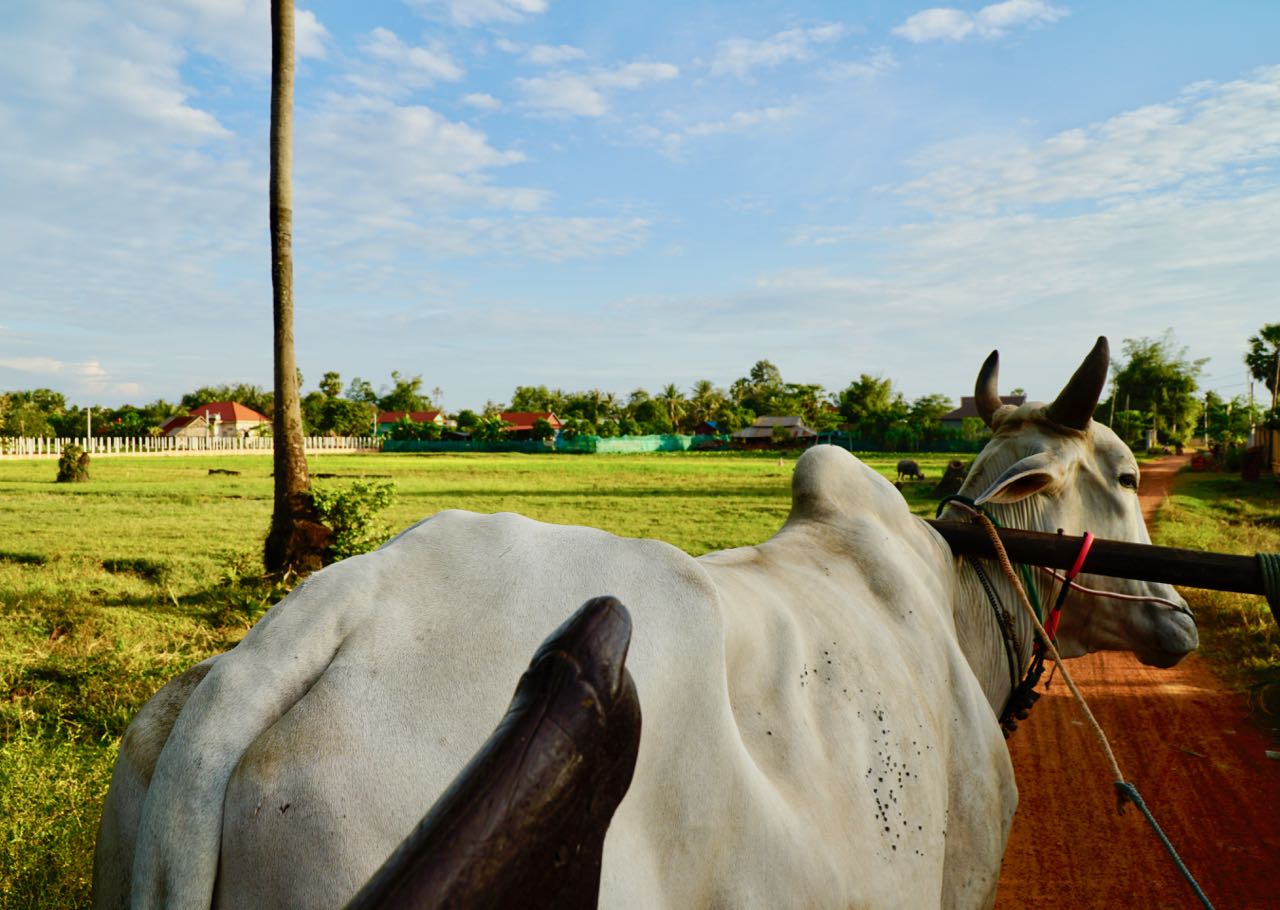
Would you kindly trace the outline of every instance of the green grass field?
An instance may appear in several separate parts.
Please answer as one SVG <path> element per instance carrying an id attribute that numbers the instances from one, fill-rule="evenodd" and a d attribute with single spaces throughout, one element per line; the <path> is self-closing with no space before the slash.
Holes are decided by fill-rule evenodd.
<path id="1" fill-rule="evenodd" d="M 262 456 L 97 458 L 88 485 L 55 485 L 55 461 L 0 461 L 0 841 L 0 907 L 71 907 L 87 905 L 98 814 L 120 735 L 143 702 L 171 676 L 204 657 L 232 646 L 283 592 L 255 577 L 272 502 L 271 460 Z M 636 456 L 426 455 L 327 456 L 310 459 L 316 484 L 339 484 L 358 477 L 391 477 L 397 501 L 383 516 L 396 531 L 443 508 L 519 512 L 544 521 L 596 526 L 621 535 L 659 537 L 694 554 L 767 539 L 786 519 L 794 456 L 771 454 L 673 453 Z M 1230 487 L 1230 478 L 1205 477 L 1188 486 L 1157 530 L 1162 543 L 1224 550 L 1233 545 L 1280 551 L 1274 496 Z M 1259 619 L 1258 599 L 1206 594 L 1216 606 L 1195 605 L 1223 634 L 1205 632 L 1206 647 L 1214 654 L 1250 654 L 1247 673 L 1232 678 L 1242 684 L 1279 666 L 1275 632 Z M 917 514 L 932 514 L 931 489 L 951 455 L 914 455 L 930 480 L 906 486 L 907 501 Z M 891 480 L 898 456 L 886 453 L 864 459 Z M 239 475 L 209 474 L 211 469 L 239 471 Z"/>
<path id="2" fill-rule="evenodd" d="M 1263 552 L 1280 553 L 1280 485 L 1268 479 L 1258 483 L 1247 483 L 1235 475 L 1185 473 L 1160 515 L 1155 534 L 1157 542 L 1169 546 L 1247 555 Z M 1262 597 L 1215 591 L 1190 590 L 1185 593 L 1202 631 L 1200 653 L 1211 661 L 1220 675 L 1235 688 L 1247 689 L 1263 683 L 1280 683 L 1280 629 Z"/>

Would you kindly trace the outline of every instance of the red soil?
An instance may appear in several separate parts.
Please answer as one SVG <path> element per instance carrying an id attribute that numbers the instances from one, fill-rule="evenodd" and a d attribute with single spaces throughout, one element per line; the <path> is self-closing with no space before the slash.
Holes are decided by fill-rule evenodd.
<path id="1" fill-rule="evenodd" d="M 1104 652 L 1069 661 L 1066 666 L 1110 740 L 1117 761 L 1216 908 L 1280 908 L 1280 763 L 1264 754 L 1280 745 L 1250 722 L 1246 699 L 1225 689 L 1204 660 L 1193 654 L 1168 671 L 1146 667 L 1128 655 Z M 1059 678 L 1008 742 L 1021 794 L 999 885 L 997 908 L 1178 908 L 1201 906 L 1141 814 L 1131 804 L 1118 816 L 1110 769 L 1065 684 Z M 1149 520 L 1187 459 L 1175 456 L 1144 467 L 1141 500 Z"/>

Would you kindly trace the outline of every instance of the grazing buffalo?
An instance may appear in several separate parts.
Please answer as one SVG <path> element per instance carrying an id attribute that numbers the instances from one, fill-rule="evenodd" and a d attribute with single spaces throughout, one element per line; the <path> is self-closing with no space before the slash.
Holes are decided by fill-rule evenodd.
<path id="1" fill-rule="evenodd" d="M 897 464 L 897 478 L 899 481 L 904 478 L 923 480 L 924 476 L 917 463 L 911 459 L 901 459 Z"/>
<path id="2" fill-rule="evenodd" d="M 635 626 L 627 660 L 645 718 L 633 777 L 604 841 L 599 905 L 632 908 L 990 907 L 1017 795 L 998 716 L 1012 689 L 1004 636 L 974 568 L 910 511 L 891 484 L 842 449 L 820 445 L 795 464 L 789 519 L 769 541 L 695 558 L 658 541 L 623 539 L 594 529 L 543 524 L 512 514 L 440 513 L 406 530 L 376 552 L 346 560 L 309 578 L 266 615 L 237 646 L 172 680 L 143 708 L 124 736 L 104 811 L 95 864 L 95 903 L 100 907 L 340 908 L 364 885 L 472 757 L 505 710 L 512 686 L 541 640 L 564 620 L 567 606 L 609 593 L 628 606 Z M 1110 429 L 1091 420 L 1110 362 L 1101 339 L 1052 404 L 1002 405 L 996 391 L 997 358 L 993 352 L 978 375 L 976 404 L 994 433 L 961 490 L 1012 527 L 1148 542 L 1136 494 L 1139 467 Z M 1194 621 L 1170 586 L 1084 576 L 1084 584 L 1148 597 L 1137 602 L 1069 597 L 1058 632 L 1059 649 L 1067 657 L 1101 649 L 1130 650 L 1148 664 L 1171 666 L 1198 644 Z M 1023 667 L 1033 636 L 1002 573 L 986 563 L 993 589 L 1013 615 Z"/>

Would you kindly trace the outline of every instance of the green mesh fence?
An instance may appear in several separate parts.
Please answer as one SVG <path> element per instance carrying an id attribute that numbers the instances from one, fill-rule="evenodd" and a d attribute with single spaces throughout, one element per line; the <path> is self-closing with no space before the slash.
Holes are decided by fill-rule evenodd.
<path id="1" fill-rule="evenodd" d="M 540 441 L 525 440 L 487 441 L 468 440 L 384 440 L 382 446 L 383 452 L 518 452 L 542 454 L 558 453 L 579 454 L 628 454 L 665 451 L 681 451 L 703 447 L 721 447 L 727 444 L 727 437 L 698 435 L 694 436 L 664 434 L 657 435 L 610 437 L 584 435 L 556 440 L 554 449 Z"/>
<path id="2" fill-rule="evenodd" d="M 700 435 L 692 436 L 670 434 L 610 437 L 586 436 L 557 440 L 557 451 L 602 454 L 628 454 L 663 451 L 682 451 L 702 447 L 716 447 L 724 444 L 725 440 L 721 437 Z"/>
<path id="3" fill-rule="evenodd" d="M 929 438 L 916 441 L 914 444 L 904 445 L 902 440 L 890 439 L 878 439 L 852 436 L 841 432 L 823 432 L 818 435 L 817 444 L 827 444 L 841 447 L 853 452 L 920 452 L 943 453 L 974 453 L 982 451 L 990 437 L 974 440 Z"/>
<path id="4" fill-rule="evenodd" d="M 494 441 L 466 440 L 389 440 L 383 440 L 382 452 L 412 453 L 417 452 L 517 452 L 539 454 L 551 454 L 553 449 L 540 440 L 516 440 Z"/>

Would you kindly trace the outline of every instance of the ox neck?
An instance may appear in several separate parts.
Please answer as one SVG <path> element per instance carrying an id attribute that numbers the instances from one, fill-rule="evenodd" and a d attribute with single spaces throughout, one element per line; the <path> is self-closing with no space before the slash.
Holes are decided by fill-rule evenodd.
<path id="1" fill-rule="evenodd" d="M 1014 688 L 1010 678 L 1008 654 L 1001 625 L 995 615 L 981 579 L 968 559 L 956 556 L 957 598 L 953 608 L 961 648 L 980 683 L 994 712 L 999 717 L 1005 708 Z M 1023 607 L 1017 590 L 995 560 L 977 559 L 1002 609 L 1010 618 L 1017 645 L 1015 663 L 1020 680 L 1031 662 L 1035 636 L 1034 626 Z M 983 507 L 1000 526 L 1028 530 L 1047 530 L 1054 526 L 1054 516 L 1047 514 L 1045 496 L 1033 495 L 1012 503 L 988 504 Z M 971 520 L 970 516 L 949 505 L 940 517 L 957 520 Z M 1039 602 L 1047 606 L 1049 593 L 1032 572 L 1031 582 L 1041 584 Z M 972 476 L 960 491 L 961 496 L 970 495 L 979 478 Z M 1008 467 L 992 461 L 987 466 L 987 473 L 996 473 Z"/>
<path id="2" fill-rule="evenodd" d="M 1001 716 L 1032 659 L 1035 636 L 1034 626 L 1023 605 L 1017 589 L 995 560 L 972 560 L 956 556 L 957 596 L 953 609 L 960 645 L 988 700 L 997 716 Z M 1030 497 L 1017 503 L 1000 507 L 993 516 L 1001 526 L 1034 529 L 1041 525 L 1043 516 L 1037 515 L 1035 506 L 1040 497 Z M 1010 667 L 1010 647 L 1005 629 L 1012 629 L 1013 673 Z M 1035 578 L 1024 573 L 1024 583 L 1035 584 Z M 967 518 L 949 508 L 950 518 Z M 1046 603 L 1047 591 L 1040 591 L 1039 602 Z M 1034 603 L 1038 592 L 1028 591 Z M 992 604 L 992 594 L 999 608 Z"/>
<path id="3" fill-rule="evenodd" d="M 957 597 L 953 609 L 960 646 L 995 714 L 1000 717 L 1013 691 L 1014 684 L 1010 676 L 1008 649 L 1000 619 L 995 615 L 983 581 L 969 560 L 962 557 L 955 557 Z M 1014 632 L 1016 673 L 1020 680 L 1031 660 L 1035 634 L 1033 624 L 1022 607 L 1016 589 L 994 560 L 977 560 L 1002 610 L 1009 618 Z"/>

